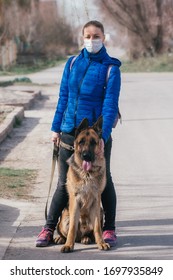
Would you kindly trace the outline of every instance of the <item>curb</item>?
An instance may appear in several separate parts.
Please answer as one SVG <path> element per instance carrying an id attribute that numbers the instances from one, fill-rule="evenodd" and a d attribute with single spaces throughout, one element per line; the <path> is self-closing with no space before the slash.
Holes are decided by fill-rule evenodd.
<path id="1" fill-rule="evenodd" d="M 17 107 L 10 113 L 9 113 L 0 126 L 0 143 L 4 141 L 4 140 L 9 134 L 12 130 L 14 126 L 17 122 L 21 122 L 23 120 L 24 116 L 24 107 Z"/>
<path id="2" fill-rule="evenodd" d="M 12 130 L 15 124 L 20 123 L 21 123 L 24 117 L 24 110 L 29 110 L 32 106 L 33 105 L 35 100 L 41 98 L 41 92 L 40 90 L 33 92 L 35 91 L 29 90 L 27 90 L 23 92 L 26 92 L 31 93 L 31 98 L 26 101 L 14 103 L 6 103 L 2 105 L 7 106 L 12 106 L 15 108 L 12 112 L 8 114 L 4 120 L 0 125 L 0 145 L 10 133 Z"/>
<path id="3" fill-rule="evenodd" d="M 34 103 L 36 99 L 40 99 L 41 97 L 41 92 L 40 90 L 36 91 L 30 90 L 23 90 L 23 91 L 21 90 L 20 92 L 28 93 L 32 96 L 31 97 L 21 100 L 17 100 L 16 104 L 15 102 L 6 102 L 4 105 L 24 107 L 25 110 L 29 110 L 32 106 Z"/>
<path id="4" fill-rule="evenodd" d="M 41 98 L 41 93 L 40 89 L 39 91 L 34 91 L 34 92 L 31 90 L 26 90 L 22 92 L 24 92 L 31 93 L 32 99 L 31 97 L 28 101 L 16 104 L 16 106 L 23 106 L 24 108 L 24 110 L 29 110 L 33 105 L 35 101 L 36 100 Z"/>

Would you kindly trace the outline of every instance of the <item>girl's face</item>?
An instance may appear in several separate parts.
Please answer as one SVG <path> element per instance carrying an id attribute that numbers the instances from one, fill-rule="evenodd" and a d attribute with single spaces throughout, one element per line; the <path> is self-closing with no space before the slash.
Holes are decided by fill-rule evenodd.
<path id="1" fill-rule="evenodd" d="M 105 37 L 101 29 L 97 27 L 93 26 L 95 25 L 91 25 L 89 26 L 84 28 L 83 34 L 84 46 L 89 53 L 98 53 L 103 46 L 103 44 Z"/>
<path id="2" fill-rule="evenodd" d="M 83 35 L 83 39 L 96 40 L 100 39 L 103 43 L 105 39 L 105 36 L 100 28 L 97 27 L 93 25 L 91 25 L 89 26 L 85 28 L 84 27 Z"/>

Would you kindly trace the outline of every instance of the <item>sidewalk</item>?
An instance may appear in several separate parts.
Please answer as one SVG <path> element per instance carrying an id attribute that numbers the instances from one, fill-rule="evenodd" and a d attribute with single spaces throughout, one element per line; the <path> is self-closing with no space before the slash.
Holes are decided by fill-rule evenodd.
<path id="1" fill-rule="evenodd" d="M 9 86 L 11 87 L 4 88 L 0 88 L 0 107 L 2 111 L 8 111 L 8 109 L 10 113 L 8 113 L 6 117 L 0 124 L 0 143 L 9 135 L 13 128 L 16 122 L 21 123 L 24 117 L 24 110 L 27 110 L 31 108 L 35 101 L 37 99 L 41 98 L 41 91 L 38 89 L 34 88 L 31 86 Z"/>
<path id="2" fill-rule="evenodd" d="M 99 251 L 95 244 L 87 245 L 76 244 L 74 253 L 68 254 L 60 254 L 60 246 L 55 245 L 45 248 L 35 248 L 35 239 L 44 224 L 44 210 L 49 184 L 52 149 L 50 127 L 56 104 L 58 87 L 61 77 L 62 67 L 57 69 L 51 69 L 51 76 L 50 85 L 40 85 L 39 89 L 42 94 L 42 98 L 37 100 L 29 110 L 25 110 L 25 116 L 21 126 L 13 129 L 11 139 L 7 138 L 0 146 L 0 159 L 1 166 L 17 168 L 28 168 L 37 169 L 39 173 L 33 192 L 35 199 L 31 201 L 16 201 L 0 199 L 1 224 L 0 233 L 0 259 L 7 260 L 80 260 L 84 259 L 89 260 L 134 260 L 139 259 L 173 260 L 173 220 L 172 216 L 173 210 L 173 176 L 172 172 L 173 160 L 172 150 L 173 132 L 172 90 L 173 86 L 173 74 L 156 75 L 142 74 L 133 75 L 127 74 L 123 76 L 123 85 L 120 106 L 123 117 L 123 125 L 118 125 L 117 129 L 113 131 L 112 174 L 115 183 L 118 200 L 117 211 L 117 224 L 118 244 L 116 248 L 106 252 Z M 54 180 L 51 196 L 56 186 L 57 173 Z M 34 75 L 41 81 L 42 72 Z M 43 81 L 45 77 L 44 72 Z"/>

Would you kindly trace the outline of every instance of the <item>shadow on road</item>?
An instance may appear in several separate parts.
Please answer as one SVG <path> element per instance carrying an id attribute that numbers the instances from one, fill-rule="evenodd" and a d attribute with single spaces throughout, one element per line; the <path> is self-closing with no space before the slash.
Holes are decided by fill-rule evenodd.
<path id="1" fill-rule="evenodd" d="M 19 244 L 16 246 L 12 246 L 7 250 L 6 259 L 10 259 L 19 260 L 23 259 L 36 260 L 73 260 L 77 259 L 81 260 L 88 259 L 99 260 L 128 259 L 150 259 L 150 249 L 153 253 L 153 247 L 156 253 L 156 259 L 162 259 L 166 248 L 166 255 L 168 259 L 171 258 L 172 249 L 173 245 L 173 239 L 172 235 L 164 234 L 158 236 L 156 230 L 153 229 L 151 234 L 147 234 L 148 227 L 172 225 L 173 219 L 163 220 L 165 219 L 156 220 L 124 221 L 118 222 L 119 233 L 117 247 L 113 248 L 109 251 L 102 251 L 98 250 L 96 244 L 86 245 L 76 243 L 75 246 L 74 252 L 69 254 L 62 254 L 60 251 L 62 245 L 56 245 L 52 244 L 51 246 L 44 248 L 35 248 L 35 240 L 37 235 L 40 230 L 40 227 L 34 226 L 21 226 L 18 230 L 17 235 L 19 239 L 26 239 L 26 246 L 20 247 Z M 139 227 L 146 226 L 146 232 L 142 231 L 140 235 L 139 229 L 135 236 L 134 233 L 130 234 L 130 228 L 135 227 Z M 123 236 L 121 232 L 121 228 L 127 228 L 125 236 Z M 157 254 L 157 250 L 161 253 L 163 250 L 163 254 Z"/>
<path id="2" fill-rule="evenodd" d="M 19 209 L 17 208 L 2 204 L 0 204 L 0 222 L 1 224 L 3 221 L 3 225 L 6 224 L 8 224 L 8 226 L 12 226 L 12 225 L 17 219 L 20 213 Z M 9 232 L 3 229 L 3 227 L 0 227 L 0 235 L 1 237 L 5 236 L 3 237 L 7 237 L 9 236 Z"/>

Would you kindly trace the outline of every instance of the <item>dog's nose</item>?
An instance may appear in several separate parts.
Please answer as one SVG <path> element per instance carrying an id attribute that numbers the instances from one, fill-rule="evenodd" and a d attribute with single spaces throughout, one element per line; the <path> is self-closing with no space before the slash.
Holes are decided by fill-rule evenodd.
<path id="1" fill-rule="evenodd" d="M 90 161 L 92 160 L 92 157 L 90 152 L 88 151 L 83 151 L 82 154 L 82 159 L 89 162 Z"/>

